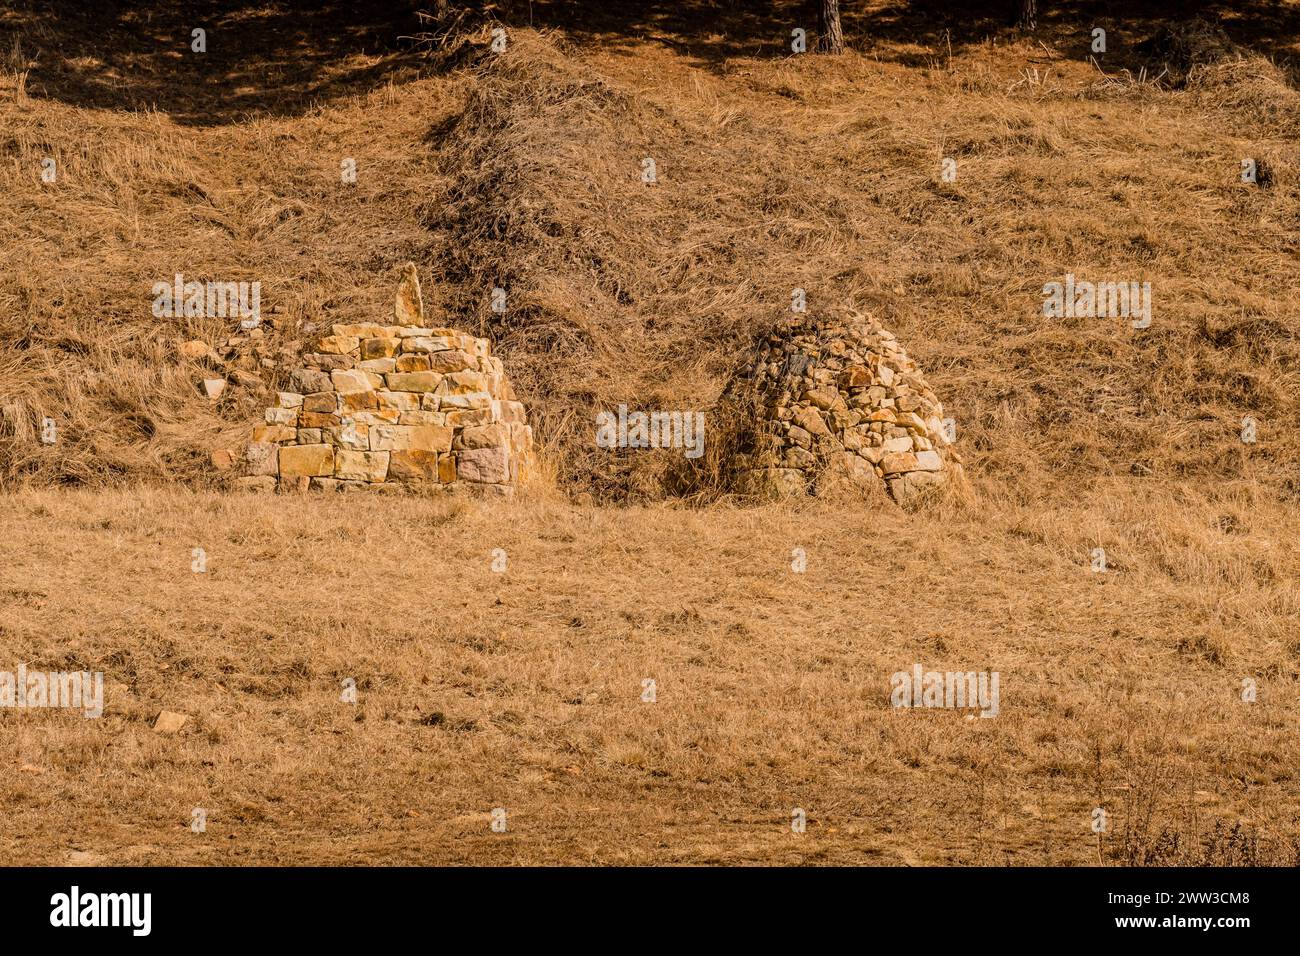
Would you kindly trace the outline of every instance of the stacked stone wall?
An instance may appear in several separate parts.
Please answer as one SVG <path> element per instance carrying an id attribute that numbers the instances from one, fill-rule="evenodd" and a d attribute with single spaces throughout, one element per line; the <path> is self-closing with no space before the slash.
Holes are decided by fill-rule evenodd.
<path id="1" fill-rule="evenodd" d="M 397 296 L 396 316 L 403 324 L 336 324 L 291 375 L 292 391 L 280 393 L 277 405 L 266 410 L 264 423 L 256 427 L 245 450 L 245 474 L 238 483 L 260 490 L 343 490 L 395 483 L 415 483 L 465 487 L 505 494 L 527 478 L 533 459 L 532 433 L 499 359 L 492 355 L 490 342 L 449 328 L 426 326 L 412 266 Z"/>
<path id="2" fill-rule="evenodd" d="M 835 483 L 882 488 L 900 502 L 914 497 L 917 492 L 945 484 L 961 471 L 960 458 L 948 440 L 943 407 L 895 336 L 873 319 L 856 311 L 842 310 L 830 314 L 799 316 L 783 324 L 763 341 L 755 362 L 732 387 L 732 395 L 751 398 L 755 416 L 749 440 L 741 443 L 731 464 L 738 492 L 787 495 L 819 492 Z"/>

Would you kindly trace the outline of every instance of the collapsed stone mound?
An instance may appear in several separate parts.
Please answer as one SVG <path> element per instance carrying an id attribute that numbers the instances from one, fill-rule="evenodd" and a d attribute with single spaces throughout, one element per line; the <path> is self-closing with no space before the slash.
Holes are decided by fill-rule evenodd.
<path id="1" fill-rule="evenodd" d="M 336 324 L 291 376 L 292 392 L 280 392 L 277 406 L 266 410 L 265 423 L 255 428 L 245 453 L 246 473 L 237 483 L 258 490 L 346 490 L 393 483 L 437 484 L 507 494 L 529 474 L 533 453 L 532 433 L 499 359 L 492 356 L 489 341 L 446 328 L 426 327 L 414 267 L 408 266 L 395 306 L 397 324 Z"/>
<path id="2" fill-rule="evenodd" d="M 899 503 L 913 499 L 919 491 L 946 484 L 961 474 L 960 458 L 945 436 L 943 407 L 893 334 L 868 315 L 845 309 L 818 315 L 797 315 L 765 338 L 756 360 L 729 389 L 734 397 L 745 396 L 751 404 L 752 419 L 735 448 L 730 464 L 736 490 L 744 494 L 775 495 L 821 493 L 839 485 L 860 490 L 883 489 Z"/>

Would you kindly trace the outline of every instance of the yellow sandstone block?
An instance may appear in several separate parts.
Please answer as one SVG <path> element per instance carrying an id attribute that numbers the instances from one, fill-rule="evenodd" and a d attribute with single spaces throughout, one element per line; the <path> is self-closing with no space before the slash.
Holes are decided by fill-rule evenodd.
<path id="1" fill-rule="evenodd" d="M 334 452 L 331 446 L 323 444 L 284 446 L 280 451 L 279 461 L 280 475 L 284 477 L 304 477 L 329 476 L 334 473 Z"/>

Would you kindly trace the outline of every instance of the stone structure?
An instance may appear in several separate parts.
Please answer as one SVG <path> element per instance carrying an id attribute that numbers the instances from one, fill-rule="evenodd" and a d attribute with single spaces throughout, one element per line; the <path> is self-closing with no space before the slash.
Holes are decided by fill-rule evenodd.
<path id="1" fill-rule="evenodd" d="M 898 503 L 909 501 L 922 489 L 941 485 L 960 475 L 960 459 L 945 435 L 943 407 L 893 335 L 869 317 L 848 309 L 825 314 L 797 316 L 765 338 L 756 361 L 729 389 L 731 398 L 745 400 L 749 422 L 729 461 L 736 491 L 749 494 L 782 495 L 824 492 L 839 482 L 861 490 L 882 486 Z"/>
<path id="2" fill-rule="evenodd" d="M 245 474 L 236 483 L 256 490 L 343 490 L 390 483 L 418 483 L 465 487 L 505 494 L 527 477 L 532 461 L 532 434 L 499 359 L 491 355 L 489 341 L 445 328 L 426 327 L 414 265 L 408 265 L 396 299 L 394 324 L 336 324 L 292 375 L 292 392 L 280 392 L 277 406 L 266 410 L 265 423 L 255 428 L 245 453 Z"/>

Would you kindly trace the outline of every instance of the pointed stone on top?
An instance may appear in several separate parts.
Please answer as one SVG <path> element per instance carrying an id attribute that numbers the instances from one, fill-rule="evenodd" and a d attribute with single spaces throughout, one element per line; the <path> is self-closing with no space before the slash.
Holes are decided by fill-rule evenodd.
<path id="1" fill-rule="evenodd" d="M 398 325 L 407 326 L 423 326 L 423 304 L 416 266 L 410 261 L 403 266 L 401 281 L 396 295 L 395 306 L 395 317 Z"/>

